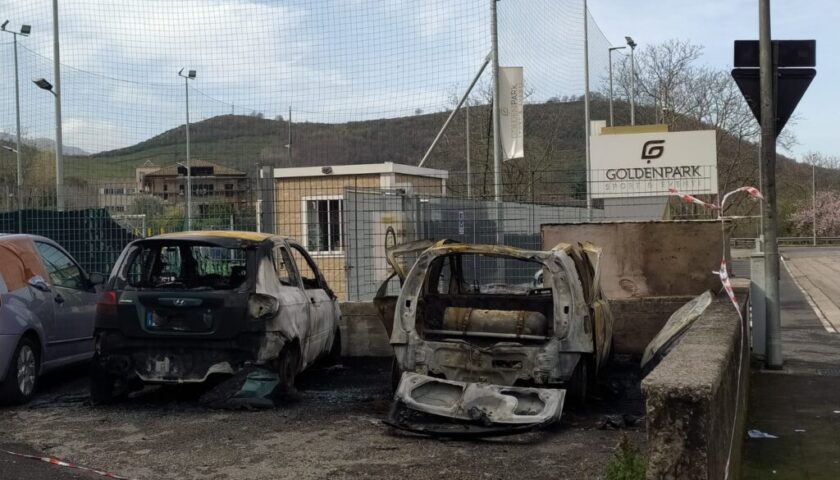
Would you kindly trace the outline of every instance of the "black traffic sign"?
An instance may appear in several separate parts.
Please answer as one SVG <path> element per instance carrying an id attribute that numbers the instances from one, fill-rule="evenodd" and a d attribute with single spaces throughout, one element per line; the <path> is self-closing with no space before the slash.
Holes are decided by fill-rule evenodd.
<path id="1" fill-rule="evenodd" d="M 777 66 L 781 68 L 794 67 L 816 67 L 816 40 L 772 40 L 773 57 L 777 59 Z M 734 61 L 733 66 L 737 68 L 759 68 L 759 40 L 735 40 L 734 45 Z"/>
<path id="2" fill-rule="evenodd" d="M 815 67 L 815 58 L 816 42 L 812 40 L 772 40 L 773 54 L 774 87 L 776 112 L 775 136 L 778 136 L 795 109 L 816 74 L 815 68 L 790 68 L 794 67 Z M 761 122 L 760 75 L 758 56 L 758 41 L 735 41 L 735 66 L 744 68 L 734 68 L 731 74 L 760 125 Z"/>

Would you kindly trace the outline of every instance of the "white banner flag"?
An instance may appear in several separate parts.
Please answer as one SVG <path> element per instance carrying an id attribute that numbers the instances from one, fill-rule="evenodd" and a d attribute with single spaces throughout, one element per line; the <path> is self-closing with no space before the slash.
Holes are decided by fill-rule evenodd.
<path id="1" fill-rule="evenodd" d="M 523 67 L 499 67 L 499 76 L 500 128 L 500 137 L 505 160 L 509 160 L 524 157 L 524 131 L 523 98 Z"/>

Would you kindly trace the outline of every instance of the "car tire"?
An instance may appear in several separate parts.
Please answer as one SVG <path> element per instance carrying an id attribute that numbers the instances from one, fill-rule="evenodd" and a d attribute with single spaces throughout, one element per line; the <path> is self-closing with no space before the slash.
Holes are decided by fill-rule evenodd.
<path id="1" fill-rule="evenodd" d="M 277 363 L 278 366 L 277 371 L 279 375 L 281 385 L 283 385 L 287 391 L 294 391 L 294 381 L 300 367 L 300 350 L 297 343 L 292 343 L 283 348 Z"/>
<path id="2" fill-rule="evenodd" d="M 403 371 L 402 372 L 395 356 L 392 361 L 391 372 L 391 390 L 392 394 L 396 392 L 401 380 Z"/>
<path id="3" fill-rule="evenodd" d="M 568 386 L 568 392 L 570 400 L 576 405 L 580 406 L 584 406 L 592 392 L 595 376 L 592 358 L 587 355 L 581 355 L 570 380 Z"/>
<path id="4" fill-rule="evenodd" d="M 113 403 L 116 397 L 115 392 L 116 380 L 115 376 L 103 369 L 99 361 L 98 356 L 94 356 L 91 364 L 90 373 L 90 399 L 92 405 L 104 405 Z"/>
<path id="5" fill-rule="evenodd" d="M 40 368 L 40 351 L 35 341 L 28 337 L 22 337 L 17 346 L 11 360 L 5 380 L 0 385 L 0 401 L 5 403 L 19 405 L 30 401 L 34 395 L 38 380 L 38 375 Z"/>
<path id="6" fill-rule="evenodd" d="M 341 341 L 341 333 L 339 328 L 336 328 L 334 335 L 333 341 L 331 347 L 327 356 L 327 365 L 338 365 L 341 361 L 342 346 Z"/>

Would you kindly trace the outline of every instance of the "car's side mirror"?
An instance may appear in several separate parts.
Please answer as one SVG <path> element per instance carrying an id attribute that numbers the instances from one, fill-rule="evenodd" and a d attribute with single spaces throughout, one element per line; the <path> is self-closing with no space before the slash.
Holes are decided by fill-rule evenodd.
<path id="1" fill-rule="evenodd" d="M 90 273 L 88 277 L 89 282 L 93 286 L 100 285 L 104 283 L 105 283 L 106 279 L 104 275 L 99 273 Z"/>
<path id="2" fill-rule="evenodd" d="M 50 292 L 51 290 L 49 285 L 40 275 L 34 275 L 28 282 L 29 285 L 38 290 L 44 292 Z"/>

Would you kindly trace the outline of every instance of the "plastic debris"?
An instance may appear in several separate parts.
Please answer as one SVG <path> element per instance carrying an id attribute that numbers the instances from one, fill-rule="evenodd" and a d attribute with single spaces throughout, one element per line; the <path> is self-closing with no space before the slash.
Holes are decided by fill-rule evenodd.
<path id="1" fill-rule="evenodd" d="M 753 429 L 747 432 L 750 439 L 751 438 L 757 438 L 776 439 L 779 437 L 768 433 Z"/>

